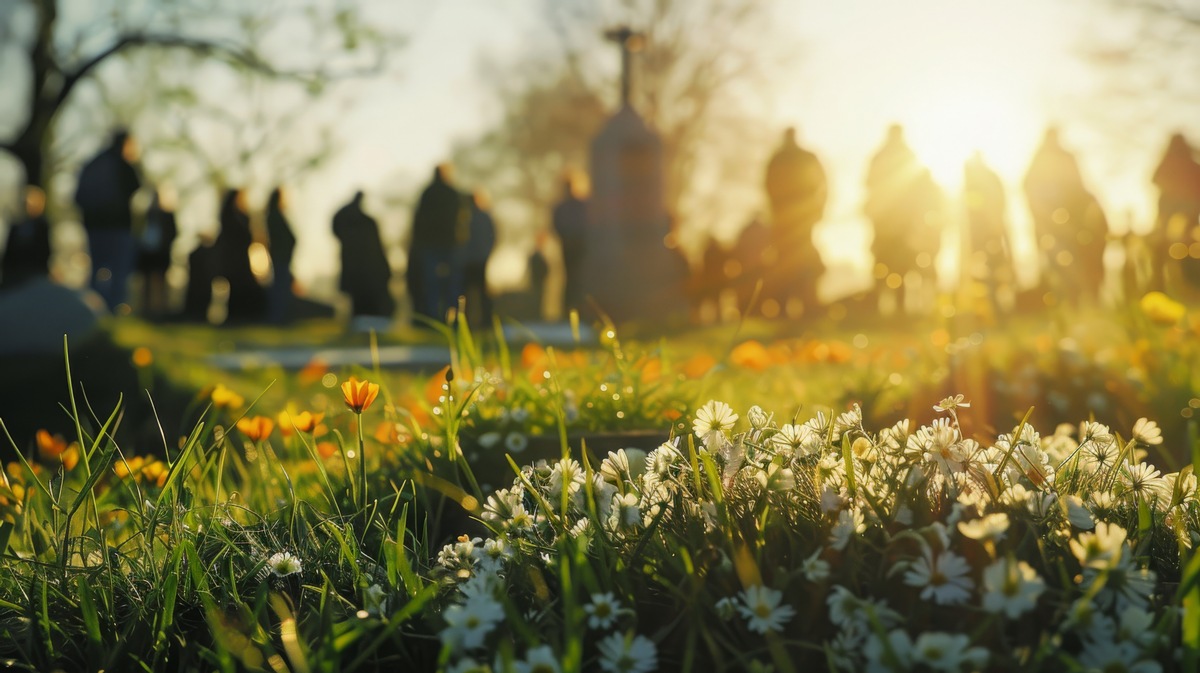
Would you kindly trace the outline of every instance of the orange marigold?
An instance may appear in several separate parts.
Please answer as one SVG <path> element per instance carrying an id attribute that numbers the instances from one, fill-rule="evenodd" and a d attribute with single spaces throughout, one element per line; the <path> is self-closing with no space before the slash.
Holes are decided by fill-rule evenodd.
<path id="1" fill-rule="evenodd" d="M 239 431 L 249 439 L 254 442 L 258 442 L 267 438 L 271 433 L 275 425 L 274 421 L 268 417 L 264 416 L 256 416 L 252 417 L 245 417 L 239 420 L 236 425 Z"/>
<path id="2" fill-rule="evenodd" d="M 346 406 L 356 414 L 361 414 L 373 403 L 379 392 L 379 385 L 368 381 L 356 379 L 352 377 L 341 386 Z"/>

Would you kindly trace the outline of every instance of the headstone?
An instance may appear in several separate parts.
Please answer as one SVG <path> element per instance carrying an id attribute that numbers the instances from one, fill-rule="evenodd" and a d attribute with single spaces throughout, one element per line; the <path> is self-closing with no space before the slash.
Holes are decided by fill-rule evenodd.
<path id="1" fill-rule="evenodd" d="M 605 314 L 618 321 L 658 319 L 687 310 L 685 287 L 687 271 L 686 261 L 674 246 L 670 218 L 664 206 L 664 166 L 662 142 L 631 105 L 629 98 L 631 87 L 631 56 L 642 38 L 624 27 L 607 33 L 622 49 L 622 104 L 592 142 L 590 166 L 592 193 L 589 202 L 589 227 L 582 273 L 584 290 Z"/>
<path id="2" fill-rule="evenodd" d="M 0 356 L 62 353 L 63 335 L 67 335 L 71 342 L 77 342 L 94 331 L 100 318 L 108 313 L 103 301 L 96 293 L 68 288 L 44 278 L 24 283 L 11 290 L 0 292 Z"/>

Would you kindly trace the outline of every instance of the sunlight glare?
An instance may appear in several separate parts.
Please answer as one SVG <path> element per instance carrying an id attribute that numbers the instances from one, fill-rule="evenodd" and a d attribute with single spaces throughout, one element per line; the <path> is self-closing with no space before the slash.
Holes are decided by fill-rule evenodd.
<path id="1" fill-rule="evenodd" d="M 904 122 L 908 139 L 921 161 L 929 168 L 937 182 L 945 189 L 956 190 L 961 186 L 964 162 L 976 151 L 981 151 L 992 168 L 1002 173 L 1021 170 L 1041 130 L 1027 108 L 997 89 L 980 85 L 956 86 L 954 82 L 947 81 L 925 95 L 914 98 L 915 106 Z"/>

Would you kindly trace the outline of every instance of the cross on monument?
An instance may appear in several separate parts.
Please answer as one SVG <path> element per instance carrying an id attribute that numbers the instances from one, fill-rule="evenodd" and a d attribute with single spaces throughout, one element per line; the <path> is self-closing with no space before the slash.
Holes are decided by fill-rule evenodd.
<path id="1" fill-rule="evenodd" d="M 633 30 L 627 26 L 619 26 L 605 32 L 604 35 L 606 39 L 617 44 L 621 50 L 621 106 L 629 105 L 630 100 L 632 81 L 632 53 L 640 50 L 643 42 L 643 34 Z"/>

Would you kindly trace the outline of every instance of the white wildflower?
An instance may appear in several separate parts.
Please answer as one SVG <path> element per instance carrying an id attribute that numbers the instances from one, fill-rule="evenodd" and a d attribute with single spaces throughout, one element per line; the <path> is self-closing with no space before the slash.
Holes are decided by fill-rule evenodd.
<path id="1" fill-rule="evenodd" d="M 1100 522 L 1096 524 L 1094 532 L 1085 532 L 1080 534 L 1077 539 L 1069 540 L 1069 546 L 1072 552 L 1082 566 L 1101 569 L 1111 566 L 1120 559 L 1127 535 L 1127 531 L 1118 525 Z"/>
<path id="2" fill-rule="evenodd" d="M 289 552 L 279 552 L 270 556 L 267 560 L 267 566 L 274 576 L 281 578 L 302 572 L 302 567 L 301 560 L 296 556 Z"/>
<path id="3" fill-rule="evenodd" d="M 720 401 L 710 400 L 696 412 L 693 428 L 695 434 L 705 447 L 714 448 L 718 437 L 724 438 L 724 434 L 732 429 L 739 417 L 728 404 Z"/>
<path id="4" fill-rule="evenodd" d="M 620 611 L 620 603 L 611 592 L 592 594 L 591 602 L 583 608 L 588 616 L 588 626 L 593 629 L 608 629 L 615 623 Z"/>
<path id="5" fill-rule="evenodd" d="M 938 632 L 925 632 L 918 636 L 913 645 L 913 661 L 928 666 L 931 670 L 949 673 L 958 673 L 965 665 L 977 670 L 986 665 L 988 656 L 986 649 L 979 647 L 970 647 L 970 637 L 964 634 L 953 634 Z"/>
<path id="6" fill-rule="evenodd" d="M 1156 423 L 1143 417 L 1136 421 L 1132 431 L 1132 438 L 1141 443 L 1147 445 L 1157 445 L 1161 444 L 1163 440 L 1161 430 Z"/>
<path id="7" fill-rule="evenodd" d="M 1041 593 L 1045 590 L 1045 583 L 1033 567 L 1022 560 L 1012 564 L 1011 559 L 1003 558 L 985 568 L 982 575 L 983 588 L 985 592 L 982 605 L 985 610 L 995 613 L 1002 613 L 1010 619 L 1015 619 L 1022 614 L 1033 610 Z"/>
<path id="8" fill-rule="evenodd" d="M 742 604 L 738 605 L 738 610 L 747 620 L 747 627 L 751 630 L 765 635 L 768 631 L 781 631 L 783 626 L 795 615 L 795 609 L 788 605 L 781 605 L 782 599 L 782 592 L 760 585 L 756 585 L 747 588 L 740 593 Z"/>
<path id="9" fill-rule="evenodd" d="M 924 600 L 931 600 L 940 605 L 951 605 L 963 603 L 969 599 L 974 583 L 968 575 L 971 567 L 964 558 L 950 551 L 944 551 L 937 555 L 928 549 L 912 565 L 905 575 L 905 584 L 922 589 L 919 596 Z"/>
<path id="10" fill-rule="evenodd" d="M 657 649 L 654 642 L 644 636 L 628 632 L 624 634 L 614 633 L 599 641 L 597 645 L 600 655 L 600 667 L 609 673 L 650 673 L 658 668 Z"/>
<path id="11" fill-rule="evenodd" d="M 513 662 L 514 673 L 561 673 L 561 667 L 558 657 L 550 646 L 544 645 L 531 648 L 526 652 L 524 660 Z"/>

